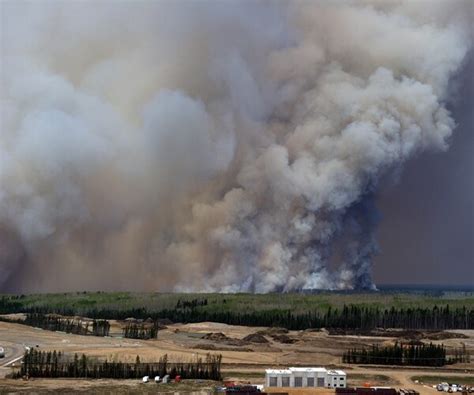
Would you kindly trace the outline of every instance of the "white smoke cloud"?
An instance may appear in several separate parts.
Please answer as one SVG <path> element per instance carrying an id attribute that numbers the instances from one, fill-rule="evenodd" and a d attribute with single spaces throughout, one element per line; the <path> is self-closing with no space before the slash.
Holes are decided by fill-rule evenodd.
<path id="1" fill-rule="evenodd" d="M 372 288 L 371 259 L 377 249 L 374 231 L 378 220 L 372 200 L 379 178 L 398 170 L 407 159 L 425 150 L 445 150 L 456 124 L 445 107 L 451 93 L 449 80 L 460 68 L 472 41 L 469 25 L 472 6 L 469 1 L 439 1 L 430 3 L 429 10 L 417 3 L 392 1 L 298 2 L 55 2 L 3 1 L 0 5 L 2 11 L 0 178 L 0 287 L 33 290 L 89 289 L 207 290 L 268 292 L 310 288 Z"/>

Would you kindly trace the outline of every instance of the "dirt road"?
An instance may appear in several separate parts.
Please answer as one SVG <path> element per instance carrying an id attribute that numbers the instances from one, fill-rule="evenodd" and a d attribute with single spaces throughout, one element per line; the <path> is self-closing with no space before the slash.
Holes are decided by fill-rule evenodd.
<path id="1" fill-rule="evenodd" d="M 5 367 L 10 365 L 21 358 L 23 355 L 26 348 L 22 345 L 1 340 L 1 347 L 3 347 L 5 351 L 5 357 L 0 360 L 0 367 Z"/>

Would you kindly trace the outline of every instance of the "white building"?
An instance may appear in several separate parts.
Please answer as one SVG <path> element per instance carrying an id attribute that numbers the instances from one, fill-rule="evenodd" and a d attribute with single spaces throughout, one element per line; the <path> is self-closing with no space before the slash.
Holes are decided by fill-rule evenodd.
<path id="1" fill-rule="evenodd" d="M 346 373 L 340 370 L 330 370 L 320 367 L 307 367 L 301 368 L 291 367 L 288 369 L 267 369 L 265 379 L 266 387 L 305 387 L 346 388 Z"/>

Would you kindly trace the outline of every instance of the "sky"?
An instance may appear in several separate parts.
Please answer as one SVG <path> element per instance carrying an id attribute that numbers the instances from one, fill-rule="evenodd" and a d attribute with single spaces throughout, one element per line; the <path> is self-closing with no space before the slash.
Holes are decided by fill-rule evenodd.
<path id="1" fill-rule="evenodd" d="M 403 171 L 399 183 L 383 189 L 378 198 L 378 203 L 383 216 L 378 233 L 381 253 L 375 258 L 374 271 L 375 283 L 386 284 L 419 284 L 474 285 L 474 57 L 471 55 L 455 81 L 459 91 L 454 94 L 455 98 L 450 107 L 458 125 L 452 136 L 449 150 L 445 152 L 427 154 L 417 157 L 409 162 Z"/>

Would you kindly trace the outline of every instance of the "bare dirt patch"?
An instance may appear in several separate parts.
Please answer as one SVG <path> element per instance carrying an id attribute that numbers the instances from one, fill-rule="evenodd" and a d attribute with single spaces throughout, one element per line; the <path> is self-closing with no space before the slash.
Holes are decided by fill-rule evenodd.
<path id="1" fill-rule="evenodd" d="M 432 331 L 410 330 L 383 329 L 367 330 L 355 330 L 337 329 L 331 328 L 333 329 L 328 329 L 328 333 L 333 336 L 355 336 L 378 337 L 400 338 L 410 340 L 435 340 L 458 339 L 467 339 L 470 337 L 460 332 L 442 331 Z"/>
<path id="2" fill-rule="evenodd" d="M 54 394 L 142 394 L 173 394 L 178 393 L 182 395 L 200 395 L 209 394 L 217 384 L 216 382 L 200 380 L 185 380 L 181 383 L 163 384 L 148 383 L 144 384 L 139 380 L 117 380 L 101 379 L 97 380 L 75 379 L 32 379 L 28 381 L 20 380 L 8 380 L 0 380 L 0 394 Z"/>

